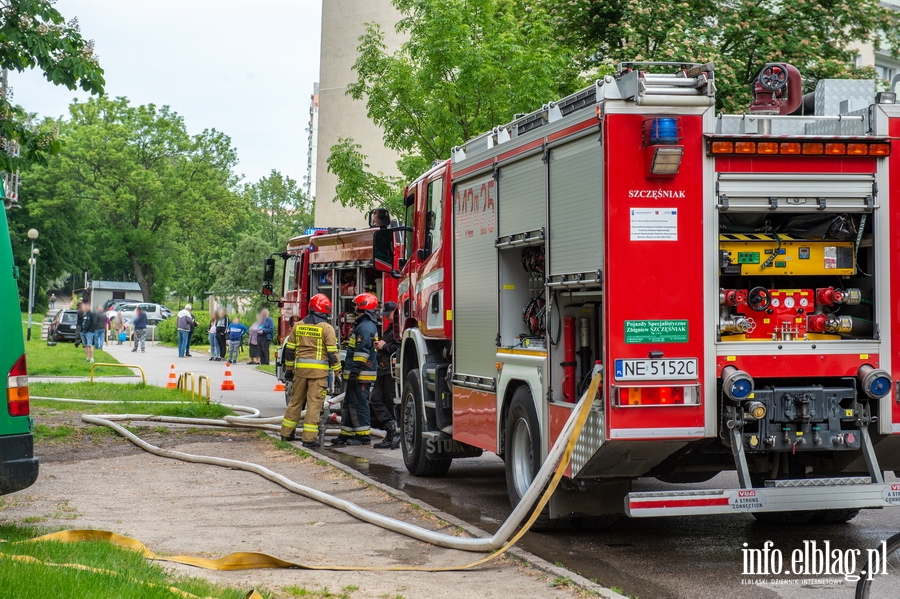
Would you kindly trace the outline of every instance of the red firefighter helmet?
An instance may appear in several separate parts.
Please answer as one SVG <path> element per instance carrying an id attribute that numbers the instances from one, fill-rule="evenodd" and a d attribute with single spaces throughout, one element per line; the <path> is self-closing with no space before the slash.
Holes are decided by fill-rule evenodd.
<path id="1" fill-rule="evenodd" d="M 368 293 L 363 293 L 358 295 L 354 298 L 354 302 L 359 310 L 368 311 L 373 311 L 377 309 L 379 303 L 377 298 L 374 294 Z"/>
<path id="2" fill-rule="evenodd" d="M 332 301 L 324 294 L 315 294 L 310 300 L 309 305 L 309 310 L 322 314 L 330 314 L 332 307 Z"/>

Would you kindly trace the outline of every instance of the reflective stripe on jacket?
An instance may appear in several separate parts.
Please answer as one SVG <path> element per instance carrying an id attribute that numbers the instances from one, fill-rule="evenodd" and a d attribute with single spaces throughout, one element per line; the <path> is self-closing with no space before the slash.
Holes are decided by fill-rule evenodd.
<path id="1" fill-rule="evenodd" d="M 285 345 L 285 369 L 294 371 L 295 376 L 305 378 L 314 379 L 327 377 L 329 369 L 336 370 L 340 369 L 335 330 L 320 314 L 312 313 L 291 330 Z"/>
<path id="2" fill-rule="evenodd" d="M 357 318 L 351 338 L 349 339 L 348 348 L 345 360 L 345 379 L 352 373 L 357 374 L 360 381 L 376 381 L 376 356 L 375 343 L 378 339 L 377 321 L 369 312 L 362 314 Z"/>

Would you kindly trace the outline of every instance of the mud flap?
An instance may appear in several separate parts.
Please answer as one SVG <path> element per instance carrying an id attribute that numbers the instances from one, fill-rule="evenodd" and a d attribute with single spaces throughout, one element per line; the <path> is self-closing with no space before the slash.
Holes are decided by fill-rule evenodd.
<path id="1" fill-rule="evenodd" d="M 447 434 L 437 431 L 429 431 L 422 434 L 426 455 L 431 459 L 454 458 L 480 457 L 483 453 L 482 449 L 461 442 L 453 439 Z"/>

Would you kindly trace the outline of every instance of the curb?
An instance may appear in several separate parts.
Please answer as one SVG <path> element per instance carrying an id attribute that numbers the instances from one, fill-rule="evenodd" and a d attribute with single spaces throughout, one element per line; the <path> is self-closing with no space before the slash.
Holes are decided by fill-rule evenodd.
<path id="1" fill-rule="evenodd" d="M 296 444 L 297 447 L 314 454 L 319 458 L 345 473 L 366 483 L 404 502 L 418 505 L 435 516 L 454 525 L 458 526 L 474 537 L 490 537 L 491 534 L 452 515 L 436 508 L 421 500 L 412 497 L 400 490 L 375 480 L 360 472 L 314 449 L 303 448 Z M 574 572 L 555 565 L 515 545 L 507 552 L 519 561 L 526 562 L 538 570 L 555 577 L 569 578 L 577 587 L 596 594 L 603 599 L 629 599 L 624 596 L 589 580 Z M 269 437 L 280 438 L 273 433 L 269 432 Z"/>

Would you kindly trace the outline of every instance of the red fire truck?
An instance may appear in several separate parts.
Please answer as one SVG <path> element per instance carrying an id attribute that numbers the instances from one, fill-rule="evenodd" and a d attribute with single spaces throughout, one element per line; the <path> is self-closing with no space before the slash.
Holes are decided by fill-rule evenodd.
<path id="1" fill-rule="evenodd" d="M 367 291 L 373 293 L 383 302 L 396 300 L 398 280 L 375 269 L 372 257 L 372 230 L 324 229 L 290 239 L 284 252 L 278 255 L 282 258 L 282 297 L 278 299 L 280 314 L 278 326 L 278 339 L 280 343 L 289 334 L 291 322 L 307 316 L 309 298 L 318 293 L 323 293 L 331 298 L 334 306 L 331 321 L 338 335 L 339 346 L 343 346 L 351 334 L 355 318 L 353 299 L 357 294 Z M 276 257 L 267 258 L 264 268 L 263 295 L 273 297 L 276 272 Z"/>
<path id="2" fill-rule="evenodd" d="M 900 137 L 900 111 L 891 92 L 876 94 L 874 81 L 823 80 L 804 97 L 799 72 L 788 64 L 767 64 L 753 85 L 754 101 L 745 115 L 716 114 L 714 69 L 712 64 L 630 63 L 590 87 L 470 140 L 405 189 L 405 234 L 397 255 L 396 228 L 385 226 L 373 235 L 375 267 L 398 277 L 404 332 L 396 373 L 402 402 L 403 456 L 408 471 L 419 476 L 443 476 L 454 459 L 494 452 L 505 460 L 508 494 L 517 504 L 594 373 L 603 370 L 604 381 L 563 483 L 538 523 L 547 528 L 572 521 L 602 523 L 617 513 L 635 517 L 745 512 L 767 521 L 847 521 L 862 509 L 900 504 L 900 484 L 885 482 L 884 470 L 900 470 L 900 405 L 895 384 L 900 374 L 900 163 L 890 156 Z M 734 489 L 686 489 L 657 483 L 699 483 L 729 469 L 737 472 Z"/>

